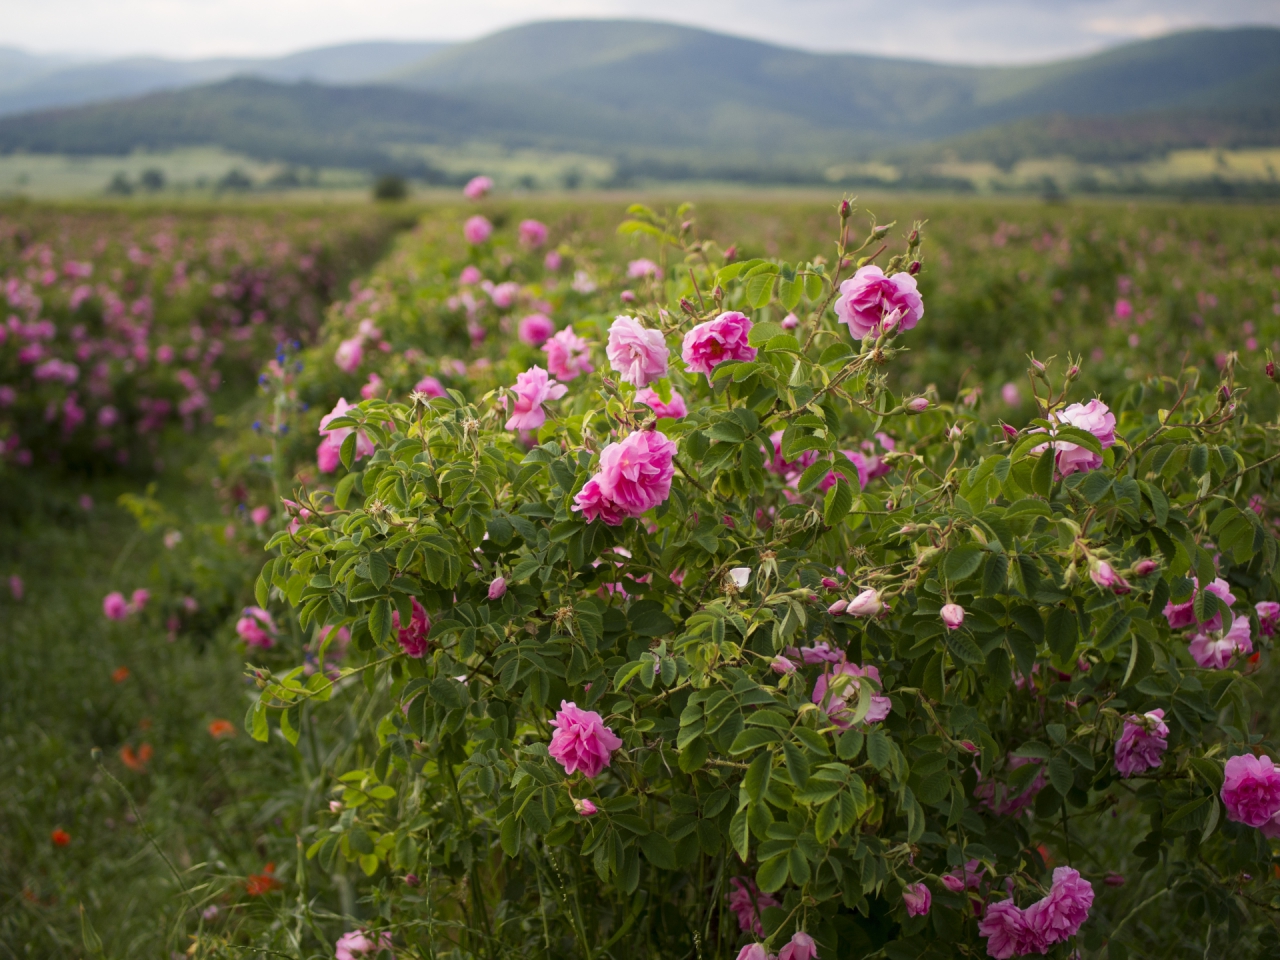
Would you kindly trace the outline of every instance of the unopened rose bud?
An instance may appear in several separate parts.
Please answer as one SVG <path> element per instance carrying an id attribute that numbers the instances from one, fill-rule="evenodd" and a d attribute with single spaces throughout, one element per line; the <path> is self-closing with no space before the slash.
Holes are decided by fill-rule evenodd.
<path id="1" fill-rule="evenodd" d="M 628 304 L 636 301 L 636 294 L 630 290 L 624 290 L 620 295 L 621 301 Z"/>
<path id="2" fill-rule="evenodd" d="M 852 212 L 852 207 L 850 203 L 847 199 L 841 201 L 839 208 L 839 214 L 842 220 L 848 219 Z"/>
<path id="3" fill-rule="evenodd" d="M 840 589 L 840 584 L 835 580 L 824 576 L 820 582 L 825 589 L 833 591 Z"/>
<path id="4" fill-rule="evenodd" d="M 827 608 L 827 612 L 834 616 L 839 616 L 846 612 L 849 605 L 849 601 L 843 598 L 834 602 Z"/>
<path id="5" fill-rule="evenodd" d="M 1079 377 L 1080 370 L 1078 365 L 1072 364 L 1066 372 L 1066 377 L 1069 382 Z"/>
<path id="6" fill-rule="evenodd" d="M 1231 398 L 1231 390 L 1229 385 L 1224 383 L 1220 385 L 1219 394 L 1221 399 L 1224 403 Z"/>
<path id="7" fill-rule="evenodd" d="M 1122 875 L 1115 873 L 1108 873 L 1104 878 L 1104 882 L 1107 886 L 1118 887 L 1123 886 L 1126 882 L 1126 878 Z"/>
<path id="8" fill-rule="evenodd" d="M 692 221 L 684 221 L 681 225 L 681 231 L 686 232 L 691 229 L 692 225 L 693 225 Z"/>
<path id="9" fill-rule="evenodd" d="M 1277 381 L 1277 367 L 1275 361 L 1268 361 L 1265 367 L 1265 372 L 1268 378 L 1273 381 Z"/>
<path id="10" fill-rule="evenodd" d="M 574 799 L 574 806 L 577 813 L 585 818 L 593 815 L 599 811 L 594 803 L 587 799 Z"/>
<path id="11" fill-rule="evenodd" d="M 871 235 L 876 239 L 883 239 L 887 234 L 889 229 L 889 225 L 882 225 L 874 228 Z"/>
<path id="12" fill-rule="evenodd" d="M 788 330 L 795 329 L 799 323 L 798 317 L 793 313 L 788 313 L 781 322 L 782 328 Z"/>
<path id="13" fill-rule="evenodd" d="M 977 754 L 980 752 L 977 746 L 972 741 L 964 740 L 959 742 L 960 748 L 966 752 L 972 754 Z"/>
<path id="14" fill-rule="evenodd" d="M 919 274 L 922 268 L 922 262 L 918 260 L 913 260 L 909 265 L 907 271 L 909 275 L 914 277 Z"/>
<path id="15" fill-rule="evenodd" d="M 959 604 L 949 603 L 940 608 L 940 616 L 946 627 L 951 630 L 956 630 L 963 624 L 965 617 L 965 611 Z"/>
<path id="16" fill-rule="evenodd" d="M 930 405 L 930 401 L 925 397 L 921 396 L 916 396 L 905 401 L 904 406 L 907 411 L 911 413 L 921 413 L 929 409 Z"/>
<path id="17" fill-rule="evenodd" d="M 913 229 L 909 234 L 907 240 L 909 247 L 913 248 L 919 245 L 920 239 L 919 230 Z"/>
<path id="18" fill-rule="evenodd" d="M 724 289 L 719 285 L 717 285 L 712 292 L 713 299 L 718 303 L 724 299 Z"/>
<path id="19" fill-rule="evenodd" d="M 497 600 L 504 596 L 507 591 L 507 582 L 504 577 L 499 576 L 492 581 L 488 589 L 488 598 L 491 600 Z"/>
<path id="20" fill-rule="evenodd" d="M 1143 559 L 1134 565 L 1133 571 L 1135 576 L 1142 577 L 1148 576 L 1159 568 L 1158 562 L 1152 559 Z"/>
<path id="21" fill-rule="evenodd" d="M 417 886 L 421 883 L 419 878 L 416 874 L 410 873 L 404 876 L 403 880 L 406 885 L 412 888 Z"/>
<path id="22" fill-rule="evenodd" d="M 771 660 L 770 665 L 771 669 L 776 673 L 782 675 L 794 674 L 797 668 L 795 663 L 786 657 L 781 655 L 777 655 Z"/>
<path id="23" fill-rule="evenodd" d="M 1001 426 L 1006 437 L 1010 439 L 1015 439 L 1018 435 L 1017 429 L 1008 424 L 1002 423 Z"/>
<path id="24" fill-rule="evenodd" d="M 1032 368 L 1039 373 L 1044 373 L 1046 369 L 1045 365 L 1042 362 L 1032 358 L 1031 361 Z"/>
<path id="25" fill-rule="evenodd" d="M 878 615 L 883 608 L 878 592 L 873 587 L 863 591 L 848 604 L 846 612 L 852 616 L 869 617 Z"/>
<path id="26" fill-rule="evenodd" d="M 692 315 L 696 313 L 696 309 L 692 303 L 686 298 L 681 298 L 679 302 L 680 308 L 686 313 Z"/>
<path id="27" fill-rule="evenodd" d="M 724 251 L 724 259 L 727 261 L 731 261 L 735 259 L 737 251 L 736 250 L 736 246 L 731 246 Z"/>
<path id="28" fill-rule="evenodd" d="M 329 802 L 330 812 L 336 814 L 341 812 L 344 806 L 342 802 L 337 800 L 333 800 Z"/>
<path id="29" fill-rule="evenodd" d="M 948 440 L 954 441 L 962 438 L 963 434 L 963 428 L 958 424 L 954 424 L 949 430 L 947 436 Z"/>

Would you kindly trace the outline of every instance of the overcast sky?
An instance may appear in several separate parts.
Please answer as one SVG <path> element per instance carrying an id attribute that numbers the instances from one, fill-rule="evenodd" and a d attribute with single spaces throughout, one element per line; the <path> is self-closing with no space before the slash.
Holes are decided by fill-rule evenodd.
<path id="1" fill-rule="evenodd" d="M 149 53 L 181 57 L 278 54 L 313 46 L 368 39 L 471 39 L 506 26 L 540 19 L 629 17 L 679 22 L 816 50 L 868 52 L 977 63 L 1027 62 L 1092 51 L 1116 43 L 1198 25 L 1280 24 L 1280 0 L 912 0 L 610 0 L 0 0 L 0 43 L 43 52 L 73 51 L 115 55 Z"/>

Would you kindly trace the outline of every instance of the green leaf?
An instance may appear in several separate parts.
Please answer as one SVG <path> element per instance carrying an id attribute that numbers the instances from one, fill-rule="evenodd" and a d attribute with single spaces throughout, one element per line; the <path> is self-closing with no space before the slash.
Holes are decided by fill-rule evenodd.
<path id="1" fill-rule="evenodd" d="M 975 665 L 985 664 L 986 658 L 982 651 L 973 640 L 967 634 L 957 630 L 948 632 L 946 639 L 947 645 L 955 657 L 963 662 Z"/>
<path id="2" fill-rule="evenodd" d="M 685 773 L 691 773 L 703 767 L 710 752 L 710 742 L 706 736 L 698 736 L 679 751 L 678 762 L 679 768 Z"/>
<path id="3" fill-rule="evenodd" d="M 386 560 L 380 551 L 372 551 L 368 557 L 368 566 L 370 579 L 378 588 L 382 588 L 388 581 L 390 577 L 390 570 Z"/>
<path id="4" fill-rule="evenodd" d="M 1048 763 L 1049 780 L 1060 796 L 1065 797 L 1072 788 L 1074 778 L 1069 761 L 1063 756 L 1055 756 Z"/>
<path id="5" fill-rule="evenodd" d="M 753 728 L 744 730 L 736 736 L 729 748 L 730 755 L 736 756 L 753 751 L 767 744 L 777 742 L 779 736 L 775 731 L 768 729 Z"/>
<path id="6" fill-rule="evenodd" d="M 285 738 L 291 745 L 296 746 L 299 739 L 300 731 L 294 726 L 294 716 L 299 708 L 295 708 L 283 710 L 280 715 L 280 729 Z"/>
<path id="7" fill-rule="evenodd" d="M 661 604 L 653 600 L 645 599 L 633 603 L 626 614 L 633 632 L 639 636 L 648 637 L 657 637 L 671 633 L 675 628 L 675 623 L 664 611 Z"/>
<path id="8" fill-rule="evenodd" d="M 745 296 L 749 305 L 757 309 L 762 308 L 768 304 L 772 298 L 775 274 L 770 272 L 764 272 L 751 277 L 747 280 Z"/>
<path id="9" fill-rule="evenodd" d="M 824 521 L 828 527 L 833 527 L 837 524 L 848 514 L 853 502 L 853 494 L 849 483 L 843 479 L 839 479 L 826 493 L 824 504 Z"/>
<path id="10" fill-rule="evenodd" d="M 763 752 L 756 756 L 749 766 L 743 780 L 743 787 L 746 791 L 748 797 L 754 802 L 759 802 L 766 793 L 771 776 L 773 758 L 771 752 Z"/>
<path id="11" fill-rule="evenodd" d="M 674 870 L 679 866 L 676 856 L 675 851 L 668 839 L 662 833 L 652 832 L 638 839 L 638 843 L 646 858 L 659 869 Z"/>
<path id="12" fill-rule="evenodd" d="M 746 434 L 741 425 L 731 419 L 725 419 L 714 424 L 705 432 L 713 439 L 733 444 L 740 444 L 746 440 Z"/>
<path id="13" fill-rule="evenodd" d="M 810 773 L 809 762 L 801 749 L 793 743 L 784 741 L 782 747 L 787 769 L 793 783 L 799 788 L 803 788 L 809 780 Z"/>
<path id="14" fill-rule="evenodd" d="M 803 284 L 800 279 L 790 280 L 783 278 L 779 282 L 778 292 L 781 303 L 788 312 L 793 311 L 800 301 L 803 294 Z"/>
<path id="15" fill-rule="evenodd" d="M 369 630 L 376 643 L 386 643 L 390 637 L 392 628 L 391 605 L 385 598 L 375 601 L 369 615 Z"/>
<path id="16" fill-rule="evenodd" d="M 349 471 L 353 463 L 357 440 L 358 432 L 354 431 L 343 440 L 340 449 L 340 459 L 345 468 Z"/>
<path id="17" fill-rule="evenodd" d="M 729 829 L 729 839 L 734 850 L 744 863 L 748 858 L 750 835 L 748 827 L 748 812 L 745 808 L 735 814 L 730 822 Z"/>
<path id="18" fill-rule="evenodd" d="M 759 866 L 756 876 L 756 884 L 763 893 L 772 893 L 778 891 L 786 883 L 789 871 L 788 862 L 788 854 L 784 852 L 765 861 Z"/>
<path id="19" fill-rule="evenodd" d="M 1031 479 L 1032 491 L 1047 499 L 1052 491 L 1054 468 L 1054 452 L 1050 449 L 1041 454 L 1033 470 Z"/>
<path id="20" fill-rule="evenodd" d="M 877 769 L 884 770 L 888 765 L 892 756 L 889 742 L 885 734 L 878 729 L 871 732 L 867 737 L 867 750 L 868 758 Z"/>
<path id="21" fill-rule="evenodd" d="M 1051 652 L 1060 663 L 1069 663 L 1074 656 L 1077 642 L 1077 619 L 1074 613 L 1065 607 L 1056 607 L 1050 611 L 1046 633 L 1046 639 Z"/>
<path id="22" fill-rule="evenodd" d="M 850 729 L 843 733 L 837 742 L 837 755 L 840 759 L 848 761 L 856 759 L 862 749 L 864 738 L 862 731 L 855 729 Z"/>
<path id="23" fill-rule="evenodd" d="M 840 818 L 840 798 L 833 798 L 822 805 L 818 812 L 815 827 L 815 836 L 819 843 L 824 844 L 834 836 L 839 826 Z"/>
<path id="24" fill-rule="evenodd" d="M 780 325 L 772 322 L 759 322 L 753 324 L 748 333 L 748 342 L 749 346 L 761 347 L 774 337 L 784 335 L 785 331 Z"/>

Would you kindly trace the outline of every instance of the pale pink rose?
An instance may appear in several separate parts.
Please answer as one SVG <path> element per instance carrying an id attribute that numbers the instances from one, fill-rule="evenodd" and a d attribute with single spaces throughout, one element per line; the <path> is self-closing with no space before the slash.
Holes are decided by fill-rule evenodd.
<path id="1" fill-rule="evenodd" d="M 657 417 L 662 418 L 680 419 L 686 416 L 688 412 L 684 399 L 678 392 L 672 389 L 670 403 L 664 403 L 658 393 L 648 386 L 637 391 L 635 401 L 651 408 Z"/>
<path id="2" fill-rule="evenodd" d="M 446 396 L 446 392 L 443 386 L 439 380 L 433 376 L 425 375 L 415 384 L 414 390 L 423 394 L 431 398 L 437 398 Z"/>
<path id="3" fill-rule="evenodd" d="M 249 646 L 267 649 L 273 646 L 277 629 L 273 619 L 266 610 L 256 606 L 245 608 L 235 627 L 237 635 Z"/>
<path id="4" fill-rule="evenodd" d="M 344 415 L 356 405 L 346 403 L 345 398 L 340 398 L 330 413 L 324 416 L 320 422 L 319 432 L 323 438 L 317 449 L 317 461 L 320 471 L 327 473 L 336 469 L 340 462 L 340 454 L 342 443 L 354 431 L 354 427 L 345 427 L 326 429 L 329 422 Z M 357 437 L 354 460 L 373 454 L 374 450 L 373 442 L 362 430 Z"/>
<path id="5" fill-rule="evenodd" d="M 474 177 L 464 186 L 463 191 L 465 198 L 472 200 L 479 200 L 485 197 L 493 188 L 494 184 L 491 178 L 482 175 Z"/>
<path id="6" fill-rule="evenodd" d="M 931 893 L 929 889 L 924 883 L 920 882 L 906 887 L 903 894 L 903 900 L 909 917 L 923 916 L 929 913 L 931 906 Z"/>
<path id="7" fill-rule="evenodd" d="M 577 799 L 575 798 L 573 802 L 576 811 L 580 816 L 587 817 L 594 815 L 599 811 L 597 807 L 590 799 Z"/>
<path id="8" fill-rule="evenodd" d="M 459 276 L 459 283 L 463 285 L 474 285 L 480 283 L 484 278 L 480 270 L 475 265 L 467 265 L 461 272 Z"/>
<path id="9" fill-rule="evenodd" d="M 358 336 L 341 341 L 334 356 L 334 360 L 339 369 L 346 373 L 353 373 L 360 366 L 363 356 L 363 342 Z"/>
<path id="10" fill-rule="evenodd" d="M 1201 668 L 1210 669 L 1224 669 L 1236 653 L 1248 654 L 1252 652 L 1251 625 L 1249 617 L 1235 617 L 1226 632 L 1202 632 L 1195 634 L 1189 644 L 1188 649 L 1192 657 Z"/>
<path id="11" fill-rule="evenodd" d="M 392 946 L 392 938 L 390 933 L 383 933 L 375 939 L 363 931 L 352 931 L 342 935 L 335 943 L 335 960 L 371 960 L 379 951 L 390 951 Z"/>
<path id="12" fill-rule="evenodd" d="M 1194 608 L 1194 599 L 1199 587 L 1198 578 L 1192 577 L 1193 591 L 1190 599 L 1183 603 L 1175 604 L 1171 601 L 1167 604 L 1163 611 L 1171 629 L 1179 629 L 1190 626 L 1197 626 L 1202 631 L 1219 631 L 1222 626 L 1221 611 L 1216 612 L 1210 620 L 1197 624 Z M 1217 578 L 1204 589 L 1219 598 L 1228 609 L 1234 604 L 1235 600 L 1228 583 L 1221 578 Z"/>
<path id="13" fill-rule="evenodd" d="M 788 313 L 781 322 L 782 328 L 786 330 L 793 330 L 799 325 L 799 318 L 793 313 Z"/>
<path id="14" fill-rule="evenodd" d="M 548 229 L 544 224 L 536 220 L 528 219 L 521 221 L 518 227 L 519 242 L 523 245 L 532 248 L 539 248 L 547 241 Z"/>
<path id="15" fill-rule="evenodd" d="M 488 219 L 480 215 L 476 215 L 465 221 L 463 229 L 464 237 L 468 243 L 474 246 L 480 245 L 489 239 L 493 231 L 493 226 Z"/>
<path id="16" fill-rule="evenodd" d="M 255 525 L 260 527 L 267 523 L 271 515 L 271 508 L 263 505 L 254 508 L 250 513 L 251 519 Z"/>
<path id="17" fill-rule="evenodd" d="M 873 682 L 876 689 L 880 689 L 880 675 L 877 667 L 873 665 L 861 666 L 846 661 L 833 666 L 830 676 L 826 671 L 817 679 L 811 699 L 813 703 L 818 704 L 832 722 L 843 729 L 850 726 L 847 717 L 852 713 L 849 701 L 856 700 L 859 687 L 858 682 L 847 682 L 837 691 L 828 696 L 829 678 L 832 683 L 836 677 L 843 675 L 854 678 L 867 678 Z M 866 724 L 874 724 L 883 721 L 890 713 L 892 706 L 891 698 L 872 693 L 870 708 L 862 722 Z"/>
<path id="18" fill-rule="evenodd" d="M 627 517 L 637 517 L 667 500 L 674 472 L 675 444 L 659 431 L 638 431 L 630 434 L 622 441 L 606 446 L 601 453 L 598 473 L 592 477 L 575 498 L 574 510 L 582 512 L 587 520 L 603 519 L 606 524 L 616 527 Z"/>
<path id="19" fill-rule="evenodd" d="M 968 888 L 979 889 L 985 870 L 978 859 L 970 859 L 964 865 L 942 876 L 941 881 L 951 893 L 959 893 Z"/>
<path id="20" fill-rule="evenodd" d="M 564 767 L 567 775 L 580 770 L 588 777 L 595 777 L 609 764 L 612 751 L 622 746 L 622 740 L 606 727 L 599 713 L 580 709 L 575 703 L 562 700 L 559 710 L 550 725 L 556 729 L 548 749 L 551 756 Z"/>
<path id="21" fill-rule="evenodd" d="M 1025 922 L 1035 941 L 1050 945 L 1067 941 L 1077 933 L 1087 918 L 1094 899 L 1094 891 L 1088 881 L 1084 880 L 1076 870 L 1070 867 L 1059 867 L 1054 870 L 1050 893 L 1024 911 Z"/>
<path id="22" fill-rule="evenodd" d="M 845 613 L 849 605 L 849 600 L 842 598 L 829 605 L 827 609 L 828 614 L 834 616 L 838 616 Z"/>
<path id="23" fill-rule="evenodd" d="M 996 960 L 1004 960 L 1031 952 L 1031 936 L 1024 913 L 1010 898 L 988 905 L 984 915 L 978 926 L 979 935 L 988 938 L 987 949 L 988 955 Z"/>
<path id="24" fill-rule="evenodd" d="M 959 604 L 949 603 L 941 607 L 940 616 L 947 628 L 951 630 L 956 630 L 963 624 L 965 617 L 965 611 Z"/>
<path id="25" fill-rule="evenodd" d="M 1018 385 L 1012 382 L 1007 382 L 1001 389 L 1001 397 L 1005 404 L 1012 407 L 1016 407 L 1021 404 L 1022 396 Z"/>
<path id="26" fill-rule="evenodd" d="M 766 449 L 765 452 L 768 457 L 765 464 L 765 469 L 786 479 L 791 479 L 800 475 L 818 459 L 818 452 L 810 450 L 801 452 L 795 461 L 788 461 L 784 458 L 781 447 L 784 432 L 780 430 L 772 433 L 770 437 L 772 452 Z"/>
<path id="27" fill-rule="evenodd" d="M 547 369 L 551 375 L 562 381 L 572 380 L 581 374 L 593 372 L 594 368 L 588 357 L 589 344 L 569 327 L 555 334 L 542 345 L 542 349 L 547 355 Z"/>
<path id="28" fill-rule="evenodd" d="M 1105 561 L 1098 561 L 1090 565 L 1090 576 L 1094 583 L 1104 590 L 1109 589 L 1118 594 L 1128 594 L 1131 589 L 1128 583 Z"/>
<path id="29" fill-rule="evenodd" d="M 706 374 L 709 378 L 714 367 L 725 361 L 753 361 L 759 351 L 747 343 L 752 323 L 743 313 L 732 311 L 723 313 L 714 319 L 697 325 L 685 335 L 682 346 L 682 357 L 689 372 Z"/>
<path id="30" fill-rule="evenodd" d="M 770 666 L 773 671 L 780 675 L 788 675 L 793 673 L 797 670 L 797 666 L 789 659 L 781 655 L 776 655 L 770 662 Z"/>
<path id="31" fill-rule="evenodd" d="M 731 890 L 728 896 L 729 908 L 735 915 L 742 931 L 752 933 L 757 936 L 763 936 L 763 926 L 760 915 L 762 910 L 772 907 L 781 906 L 781 902 L 772 896 L 761 892 L 753 880 L 748 877 L 734 877 L 730 879 Z"/>
<path id="32" fill-rule="evenodd" d="M 644 328 L 636 319 L 625 315 L 618 315 L 610 328 L 606 352 L 612 369 L 618 373 L 623 381 L 642 388 L 666 375 L 669 352 L 661 331 Z"/>
<path id="33" fill-rule="evenodd" d="M 632 278 L 653 277 L 660 280 L 663 278 L 663 271 L 657 264 L 650 260 L 641 258 L 630 262 L 628 266 L 627 275 Z"/>
<path id="34" fill-rule="evenodd" d="M 547 371 L 536 365 L 517 375 L 517 381 L 512 390 L 516 397 L 512 415 L 505 424 L 507 430 L 535 430 L 545 423 L 546 415 L 541 405 L 549 400 L 561 398 L 568 391 L 567 387 L 548 377 Z"/>
<path id="35" fill-rule="evenodd" d="M 854 599 L 849 602 L 846 612 L 851 616 L 864 617 L 878 616 L 885 608 L 885 604 L 880 600 L 878 592 L 872 588 L 868 588 L 857 595 Z"/>
<path id="36" fill-rule="evenodd" d="M 1255 610 L 1259 621 L 1260 631 L 1263 636 L 1271 637 L 1276 634 L 1277 625 L 1280 621 L 1280 603 L 1268 601 L 1256 603 Z"/>
<path id="37" fill-rule="evenodd" d="M 1227 760 L 1224 771 L 1224 783 L 1221 789 L 1221 798 L 1226 808 L 1228 819 L 1254 827 L 1260 827 L 1272 820 L 1280 811 L 1280 770 L 1276 769 L 1271 758 L 1266 756 L 1258 757 L 1247 754 L 1233 757 Z"/>
<path id="38" fill-rule="evenodd" d="M 504 577 L 498 576 L 490 584 L 488 590 L 488 599 L 493 600 L 497 600 L 504 596 L 507 591 L 507 582 Z"/>
<path id="39" fill-rule="evenodd" d="M 756 943 L 746 945 L 742 948 L 737 956 L 736 960 L 778 960 L 775 956 L 768 954 L 766 949 L 763 944 Z"/>
<path id="40" fill-rule="evenodd" d="M 555 331 L 555 326 L 552 320 L 540 313 L 533 313 L 521 319 L 518 326 L 518 337 L 521 342 L 535 347 L 543 345 L 552 335 Z"/>
<path id="41" fill-rule="evenodd" d="M 886 277 L 881 268 L 874 265 L 867 265 L 857 270 L 854 276 L 841 283 L 839 295 L 834 306 L 838 321 L 847 324 L 854 339 L 860 340 L 870 334 L 878 335 L 889 328 L 904 331 L 914 328 L 924 314 L 922 298 L 918 293 L 916 279 L 905 272 Z"/>
<path id="42" fill-rule="evenodd" d="M 360 389 L 360 394 L 363 399 L 373 399 L 383 394 L 384 382 L 380 376 L 376 373 L 370 373 L 368 380 Z"/>
<path id="43" fill-rule="evenodd" d="M 105 596 L 102 603 L 103 612 L 108 620 L 123 620 L 128 614 L 128 604 L 121 592 L 113 591 Z"/>
<path id="44" fill-rule="evenodd" d="M 813 665 L 823 663 L 842 663 L 847 659 L 844 651 L 838 648 L 832 648 L 830 644 L 824 641 L 810 646 L 803 647 L 798 650 L 789 647 L 786 652 L 790 655 L 798 656 L 807 664 Z"/>
<path id="45" fill-rule="evenodd" d="M 549 251 L 544 258 L 544 268 L 550 272 L 555 272 L 559 270 L 563 262 L 563 258 L 558 250 L 553 249 Z"/>
<path id="46" fill-rule="evenodd" d="M 424 657 L 428 644 L 427 637 L 432 624 L 426 610 L 416 598 L 411 598 L 411 615 L 409 623 L 402 626 L 398 609 L 392 612 L 392 626 L 401 649 L 410 657 L 419 658 Z"/>
<path id="47" fill-rule="evenodd" d="M 1115 443 L 1116 420 L 1106 404 L 1099 399 L 1095 399 L 1086 404 L 1072 404 L 1059 414 L 1051 416 L 1051 420 L 1072 426 L 1093 434 L 1098 440 L 1103 451 L 1109 448 Z M 1102 457 L 1085 447 L 1066 441 L 1054 441 L 1057 474 L 1064 477 L 1074 472 L 1098 469 L 1103 463 Z M 1048 444 L 1042 444 L 1030 450 L 1031 454 L 1039 454 L 1048 448 Z"/>
<path id="48" fill-rule="evenodd" d="M 494 305 L 500 309 L 510 308 L 516 301 L 520 292 L 520 285 L 512 281 L 507 281 L 496 285 L 487 291 Z"/>
<path id="49" fill-rule="evenodd" d="M 1161 766 L 1163 754 L 1167 748 L 1168 726 L 1163 722 L 1164 709 L 1155 709 L 1141 716 L 1130 716 L 1125 719 L 1122 733 L 1115 746 L 1115 764 L 1122 777 L 1127 778 Z"/>
<path id="50" fill-rule="evenodd" d="M 813 938 L 803 931 L 797 931 L 788 943 L 781 948 L 778 955 L 778 960 L 817 960 L 818 956 L 817 946 Z"/>

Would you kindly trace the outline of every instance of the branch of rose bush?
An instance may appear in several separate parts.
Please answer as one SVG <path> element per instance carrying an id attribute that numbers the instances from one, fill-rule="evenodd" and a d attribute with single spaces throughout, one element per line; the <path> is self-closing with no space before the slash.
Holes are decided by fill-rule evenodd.
<path id="1" fill-rule="evenodd" d="M 1280 452 L 1262 460 L 1258 461 L 1233 475 L 1225 478 L 1212 488 L 1204 495 L 1186 506 L 1189 510 L 1213 498 L 1218 490 L 1242 477 L 1247 473 L 1266 464 L 1280 459 Z"/>
<path id="2" fill-rule="evenodd" d="M 301 685 L 293 686 L 287 681 L 264 677 L 259 669 L 246 670 L 246 676 L 254 679 L 263 690 L 263 696 L 275 696 L 275 690 L 287 691 L 295 695 L 294 699 L 287 701 L 280 697 L 280 703 L 270 702 L 264 705 L 268 708 L 289 709 L 336 687 L 339 682 L 356 675 L 366 670 L 397 659 L 406 658 L 406 654 L 399 652 L 354 668 L 343 668 L 339 676 L 333 679 L 324 676 L 326 682 L 318 685 L 313 691 Z"/>

